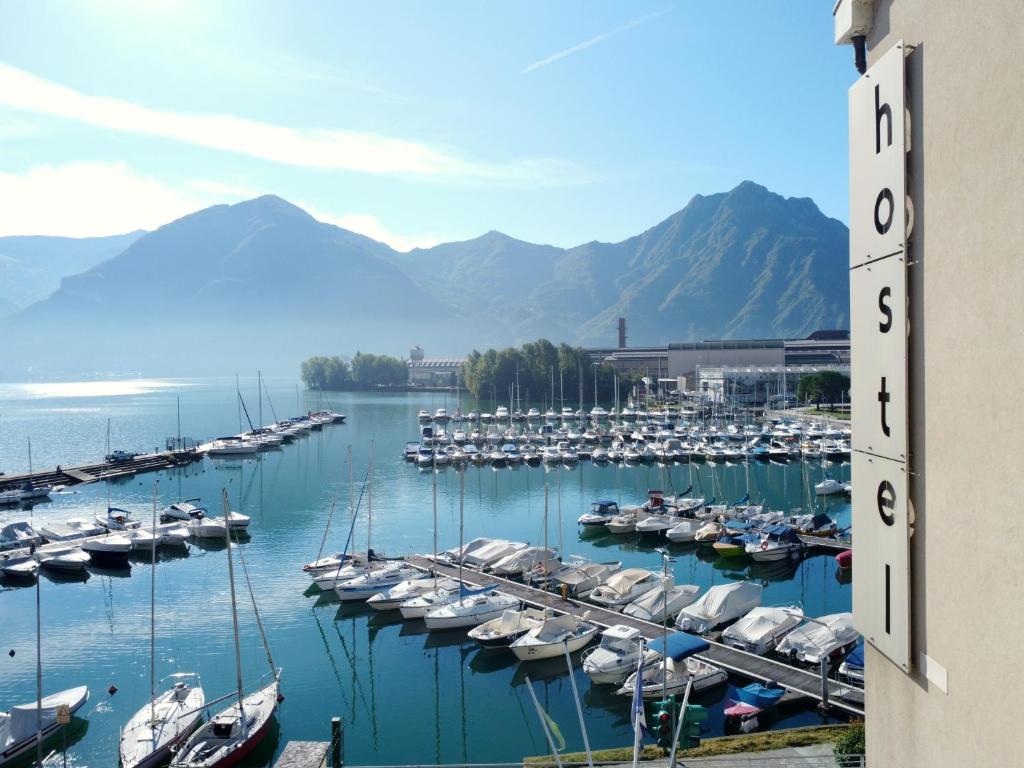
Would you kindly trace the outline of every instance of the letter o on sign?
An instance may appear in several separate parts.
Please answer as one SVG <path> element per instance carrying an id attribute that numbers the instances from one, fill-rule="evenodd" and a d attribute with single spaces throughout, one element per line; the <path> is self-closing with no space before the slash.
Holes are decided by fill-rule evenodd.
<path id="1" fill-rule="evenodd" d="M 896 499 L 895 489 L 892 484 L 887 480 L 883 480 L 878 486 L 877 495 L 877 506 L 879 514 L 883 522 L 888 526 L 892 526 L 895 522 L 895 518 L 892 512 L 887 510 L 894 510 Z"/>
<path id="2" fill-rule="evenodd" d="M 883 188 L 879 193 L 874 208 L 874 222 L 876 230 L 880 235 L 884 235 L 889 229 L 892 223 L 894 211 L 894 200 L 891 191 L 887 188 Z M 887 211 L 887 215 L 884 223 L 880 217 L 881 209 L 883 201 L 888 202 Z"/>

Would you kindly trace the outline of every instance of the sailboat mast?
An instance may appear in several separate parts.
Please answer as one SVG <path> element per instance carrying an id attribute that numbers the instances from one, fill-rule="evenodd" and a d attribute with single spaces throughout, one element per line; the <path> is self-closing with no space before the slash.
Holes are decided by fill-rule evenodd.
<path id="1" fill-rule="evenodd" d="M 42 675 L 41 652 L 41 583 L 42 579 L 37 571 L 36 578 L 36 628 L 37 632 L 36 645 L 37 654 L 36 671 L 37 702 L 36 711 L 36 723 L 37 727 L 36 738 L 36 756 L 37 766 L 43 766 L 42 756 L 42 744 L 43 740 L 42 731 Z"/>
<path id="2" fill-rule="evenodd" d="M 459 472 L 460 486 L 459 516 L 460 520 L 459 527 L 459 550 L 460 554 L 459 561 L 459 578 L 460 598 L 463 587 L 463 582 L 462 577 L 463 573 L 463 564 L 464 518 L 464 473 Z"/>
<path id="3" fill-rule="evenodd" d="M 374 450 L 373 445 L 373 441 L 371 441 L 369 456 L 368 483 L 368 521 L 367 544 L 367 548 L 368 554 L 372 549 L 372 495 L 373 473 L 373 456 Z"/>
<path id="4" fill-rule="evenodd" d="M 263 398 L 262 393 L 263 389 L 262 386 L 261 371 L 258 371 L 258 419 L 261 430 L 263 426 L 262 411 L 262 400 Z"/>
<path id="5" fill-rule="evenodd" d="M 157 545 L 154 537 L 151 559 L 151 600 L 150 623 L 150 699 L 151 721 L 155 723 L 155 696 L 156 692 L 155 647 L 155 600 L 156 578 L 156 557 Z M 155 538 L 157 529 L 157 503 L 158 481 L 155 481 L 153 490 L 152 513 L 152 532 Z M 154 751 L 156 746 L 157 730 L 155 727 L 150 729 Z"/>
<path id="6" fill-rule="evenodd" d="M 243 709 L 243 688 L 238 618 L 231 549 L 231 537 L 230 533 L 228 495 L 226 489 L 222 491 L 229 576 L 236 666 L 236 677 L 240 727 L 243 737 L 247 736 L 247 729 L 246 720 Z"/>
<path id="7" fill-rule="evenodd" d="M 437 488 L 436 451 L 432 459 L 432 496 L 433 518 L 433 550 L 434 566 L 433 570 L 434 580 L 434 589 L 436 592 L 437 586 L 437 573 L 436 560 L 438 551 Z M 460 569 L 461 567 L 461 551 L 460 553 Z"/>

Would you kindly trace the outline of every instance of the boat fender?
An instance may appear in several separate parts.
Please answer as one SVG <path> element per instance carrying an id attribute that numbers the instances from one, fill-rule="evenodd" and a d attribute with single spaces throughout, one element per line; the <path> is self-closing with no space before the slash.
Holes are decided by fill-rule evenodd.
<path id="1" fill-rule="evenodd" d="M 108 689 L 108 694 L 113 695 L 117 693 L 118 689 L 116 685 L 111 684 L 109 688 Z"/>
<path id="2" fill-rule="evenodd" d="M 276 699 L 278 703 L 282 703 L 285 699 L 285 697 L 282 693 L 278 693 Z"/>
<path id="3" fill-rule="evenodd" d="M 761 543 L 760 548 L 763 551 L 767 550 L 768 546 L 768 542 L 766 541 Z"/>
<path id="4" fill-rule="evenodd" d="M 14 649 L 10 649 L 8 655 L 12 658 L 16 655 L 16 651 Z"/>

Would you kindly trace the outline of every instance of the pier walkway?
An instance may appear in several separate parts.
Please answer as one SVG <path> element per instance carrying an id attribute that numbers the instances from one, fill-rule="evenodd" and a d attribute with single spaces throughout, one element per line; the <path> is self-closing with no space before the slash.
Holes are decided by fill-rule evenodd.
<path id="1" fill-rule="evenodd" d="M 60 467 L 28 473 L 0 475 L 0 491 L 18 488 L 29 482 L 36 486 L 50 485 L 56 487 L 63 487 L 134 475 L 139 473 L 162 470 L 189 464 L 202 458 L 202 454 L 194 450 L 168 451 L 137 455 L 129 461 L 112 462 L 106 461 L 71 467 Z"/>
<path id="2" fill-rule="evenodd" d="M 821 678 L 818 674 L 709 640 L 710 649 L 697 657 L 737 675 L 762 682 L 774 681 L 796 696 L 802 696 L 821 702 L 825 697 L 827 705 L 860 716 L 864 716 L 864 691 L 831 679 L 827 680 L 824 692 Z M 605 628 L 617 624 L 635 627 L 649 640 L 662 636 L 663 629 L 661 625 L 633 618 L 592 604 L 571 599 L 565 600 L 556 594 L 501 577 L 465 568 L 462 572 L 463 581 L 474 586 L 498 585 L 499 590 L 532 605 L 549 608 L 558 612 L 578 615 L 589 614 L 589 620 Z M 459 568 L 422 556 L 416 555 L 405 557 L 409 564 L 426 571 L 434 568 L 438 573 L 458 579 Z"/>

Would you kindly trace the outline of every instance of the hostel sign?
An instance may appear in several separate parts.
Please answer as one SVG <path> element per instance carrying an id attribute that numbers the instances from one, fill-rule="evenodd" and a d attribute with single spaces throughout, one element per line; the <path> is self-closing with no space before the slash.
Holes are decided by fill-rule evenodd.
<path id="1" fill-rule="evenodd" d="M 906 672 L 910 670 L 910 586 L 908 494 L 908 428 L 906 239 L 907 233 L 905 81 L 904 47 L 901 40 L 872 66 L 849 91 L 850 146 L 850 264 L 852 369 L 851 373 L 853 516 L 857 561 L 853 585 L 854 624 L 870 643 Z"/>

